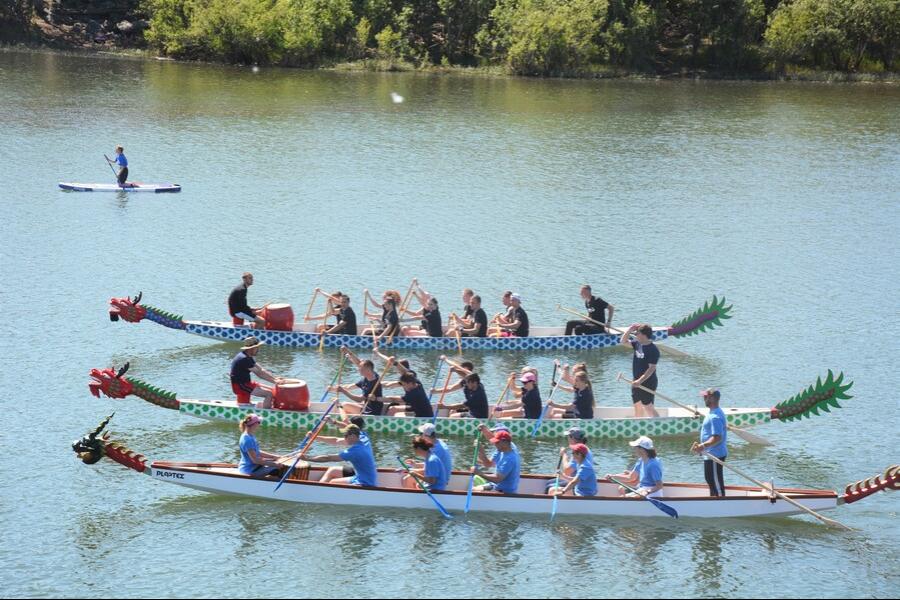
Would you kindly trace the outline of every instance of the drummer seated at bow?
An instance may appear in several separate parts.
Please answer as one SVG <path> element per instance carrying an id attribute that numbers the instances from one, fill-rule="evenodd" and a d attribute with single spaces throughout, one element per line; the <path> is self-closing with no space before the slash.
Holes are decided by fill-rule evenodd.
<path id="1" fill-rule="evenodd" d="M 478 374 L 473 372 L 468 374 L 464 379 L 446 388 L 433 390 L 433 393 L 447 394 L 462 389 L 465 397 L 464 402 L 456 404 L 447 404 L 439 400 L 438 405 L 438 411 L 446 409 L 450 418 L 468 418 L 487 419 L 489 414 L 489 405 L 485 390 Z"/>
<path id="2" fill-rule="evenodd" d="M 250 397 L 254 396 L 263 398 L 262 408 L 271 408 L 274 395 L 273 389 L 252 381 L 251 373 L 271 383 L 278 384 L 286 382 L 283 378 L 277 377 L 258 364 L 255 359 L 260 347 L 265 344 L 253 336 L 248 336 L 245 340 L 240 352 L 231 360 L 230 379 L 233 391 L 237 397 L 237 404 L 242 405 L 250 404 Z"/>
<path id="3" fill-rule="evenodd" d="M 449 483 L 449 473 L 435 449 L 433 440 L 421 435 L 412 439 L 413 453 L 423 462 L 419 463 L 411 460 L 404 461 L 409 468 L 409 473 L 403 475 L 402 482 L 404 487 L 412 489 L 418 489 L 417 479 L 431 491 L 443 491 Z"/>
<path id="4" fill-rule="evenodd" d="M 441 314 L 438 305 L 437 299 L 426 292 L 420 290 L 415 294 L 421 303 L 423 308 L 417 311 L 404 310 L 405 313 L 410 315 L 414 318 L 422 318 L 420 326 L 406 326 L 401 328 L 401 332 L 403 336 L 418 336 L 443 337 L 444 333 Z"/>
<path id="5" fill-rule="evenodd" d="M 345 461 L 350 463 L 351 467 L 329 467 L 319 481 L 325 483 L 346 484 L 367 487 L 377 487 L 377 467 L 370 443 L 364 443 L 361 439 L 361 429 L 355 425 L 350 425 L 341 431 L 346 448 L 337 454 L 318 455 L 306 458 L 307 462 L 334 462 Z"/>
<path id="6" fill-rule="evenodd" d="M 510 311 L 506 317 L 501 317 L 497 324 L 501 331 L 501 337 L 528 337 L 529 333 L 529 320 L 526 312 L 521 305 L 521 296 L 518 294 L 511 294 L 510 299 Z"/>
<path id="7" fill-rule="evenodd" d="M 266 324 L 265 320 L 256 313 L 262 309 L 250 307 L 247 300 L 247 292 L 249 287 L 253 284 L 254 280 L 252 273 L 246 271 L 242 276 L 242 283 L 234 288 L 231 292 L 227 301 L 229 312 L 233 319 L 233 326 L 239 326 L 243 325 L 244 321 L 249 321 L 258 329 L 264 329 Z"/>
<path id="8" fill-rule="evenodd" d="M 341 393 L 349 399 L 340 405 L 343 413 L 350 414 L 382 415 L 384 405 L 381 399 L 383 394 L 381 385 L 379 381 L 379 375 L 375 372 L 374 363 L 370 360 L 360 360 L 352 351 L 342 346 L 341 351 L 352 362 L 356 365 L 359 373 L 363 377 L 355 385 L 362 393 L 358 395 L 352 393 L 343 385 L 329 387 L 329 391 Z"/>
<path id="9" fill-rule="evenodd" d="M 401 397 L 390 397 L 386 396 L 382 399 L 391 405 L 388 410 L 387 416 L 429 418 L 434 416 L 432 406 L 422 385 L 412 373 L 405 373 L 400 378 L 400 383 L 405 395 Z"/>

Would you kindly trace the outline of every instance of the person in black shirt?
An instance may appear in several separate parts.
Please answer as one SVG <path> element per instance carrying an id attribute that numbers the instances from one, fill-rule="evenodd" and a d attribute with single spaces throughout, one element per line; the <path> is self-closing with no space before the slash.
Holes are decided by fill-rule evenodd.
<path id="1" fill-rule="evenodd" d="M 444 336 L 442 321 L 437 299 L 429 295 L 425 292 L 421 292 L 416 295 L 424 308 L 417 311 L 411 311 L 406 308 L 405 313 L 410 315 L 415 318 L 422 318 L 421 326 L 406 326 L 401 329 L 402 335 L 407 336 L 421 336 L 440 337 Z"/>
<path id="2" fill-rule="evenodd" d="M 355 313 L 350 306 L 350 298 L 345 294 L 340 295 L 341 302 L 339 307 L 335 312 L 337 319 L 337 323 L 332 327 L 327 329 L 325 333 L 328 335 L 338 334 L 347 335 L 357 335 L 357 321 Z"/>
<path id="3" fill-rule="evenodd" d="M 522 384 L 522 388 L 514 391 L 514 393 L 519 399 L 500 406 L 498 410 L 494 413 L 494 418 L 517 418 L 538 419 L 542 413 L 543 407 L 540 392 L 537 386 L 537 375 L 530 371 L 523 374 L 519 379 Z"/>
<path id="4" fill-rule="evenodd" d="M 471 327 L 472 323 L 472 317 L 474 310 L 471 305 L 472 299 L 475 295 L 473 290 L 469 288 L 465 288 L 462 292 L 462 299 L 464 303 L 464 308 L 461 320 L 466 327 Z"/>
<path id="5" fill-rule="evenodd" d="M 280 384 L 284 379 L 275 376 L 257 363 L 255 359 L 263 343 L 253 336 L 248 336 L 245 340 L 240 352 L 231 360 L 230 379 L 233 391 L 236 395 L 238 404 L 249 404 L 251 395 L 263 398 L 262 408 L 271 408 L 274 395 L 273 389 L 252 381 L 251 373 L 271 383 Z"/>
<path id="6" fill-rule="evenodd" d="M 382 401 L 383 393 L 378 374 L 374 371 L 374 363 L 370 360 L 361 360 L 345 347 L 340 350 L 356 365 L 362 378 L 355 385 L 362 392 L 359 396 L 350 392 L 343 386 L 331 386 L 328 390 L 339 392 L 346 396 L 350 400 L 341 404 L 342 410 L 347 414 L 382 415 L 384 405 Z"/>
<path id="7" fill-rule="evenodd" d="M 649 324 L 632 324 L 621 336 L 620 343 L 631 347 L 634 351 L 633 360 L 633 366 L 632 401 L 636 417 L 659 417 L 654 405 L 655 395 L 638 387 L 642 386 L 655 391 L 658 385 L 657 367 L 660 356 L 660 351 L 652 341 L 653 330 Z M 632 333 L 635 339 L 631 339 Z"/>
<path id="8" fill-rule="evenodd" d="M 265 329 L 265 320 L 256 314 L 259 308 L 253 308 L 248 305 L 247 296 L 247 291 L 254 281 L 252 273 L 246 272 L 242 276 L 242 283 L 234 288 L 231 292 L 227 301 L 229 312 L 233 319 L 233 325 L 238 326 L 243 325 L 245 319 L 254 323 L 257 329 Z"/>
<path id="9" fill-rule="evenodd" d="M 566 323 L 565 335 L 583 335 L 590 334 L 605 333 L 611 322 L 614 311 L 614 307 L 601 298 L 592 295 L 592 291 L 590 285 L 583 285 L 580 291 L 580 295 L 584 302 L 588 317 L 594 321 L 605 324 L 605 327 L 591 321 L 585 320 L 571 320 Z M 608 309 L 608 317 L 605 315 Z"/>
<path id="10" fill-rule="evenodd" d="M 481 297 L 477 295 L 472 297 L 471 306 L 473 310 L 472 315 L 472 323 L 471 327 L 467 327 L 463 324 L 458 326 L 460 333 L 465 336 L 474 337 L 487 337 L 488 321 L 486 313 L 481 307 Z"/>
<path id="11" fill-rule="evenodd" d="M 586 372 L 582 371 L 578 371 L 574 373 L 573 385 L 571 389 L 563 385 L 560 389 L 566 390 L 567 389 L 574 392 L 574 401 L 570 404 L 562 404 L 550 401 L 549 406 L 564 411 L 564 418 L 590 419 L 594 419 L 594 405 L 595 403 L 591 383 Z"/>
<path id="12" fill-rule="evenodd" d="M 439 401 L 438 409 L 448 409 L 450 418 L 469 417 L 483 419 L 488 418 L 489 410 L 489 405 L 485 390 L 477 373 L 469 373 L 464 380 L 443 390 L 433 390 L 442 394 L 462 389 L 465 397 L 465 402 L 456 404 L 445 404 Z"/>
<path id="13" fill-rule="evenodd" d="M 521 306 L 521 296 L 513 293 L 510 297 L 511 308 L 510 315 L 507 320 L 512 319 L 511 322 L 499 322 L 498 324 L 502 331 L 516 337 L 528 337 L 529 333 L 529 322 L 527 314 Z"/>
<path id="14" fill-rule="evenodd" d="M 391 406 L 388 411 L 388 416 L 428 418 L 433 417 L 433 409 L 428 397 L 423 387 L 416 377 L 410 373 L 405 373 L 400 378 L 401 385 L 405 393 L 402 398 L 392 397 L 385 397 L 385 401 L 394 404 L 398 404 L 403 403 L 403 406 Z"/>

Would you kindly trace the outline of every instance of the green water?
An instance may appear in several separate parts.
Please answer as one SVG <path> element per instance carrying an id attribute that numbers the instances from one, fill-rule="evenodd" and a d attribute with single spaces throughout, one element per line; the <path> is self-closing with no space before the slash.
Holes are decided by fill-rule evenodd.
<path id="1" fill-rule="evenodd" d="M 721 330 L 671 343 L 692 356 L 660 362 L 660 392 L 693 403 L 704 386 L 720 386 L 726 406 L 772 406 L 834 368 L 856 382 L 842 410 L 800 422 L 758 428 L 776 446 L 758 449 L 733 439 L 729 461 L 776 484 L 839 488 L 898 462 L 897 352 L 900 137 L 900 89 L 888 86 L 634 81 L 559 81 L 394 74 L 296 72 L 4 52 L 0 54 L 0 186 L 4 203 L 0 299 L 4 321 L 2 366 L 4 433 L 0 441 L 0 583 L 8 596 L 528 596 L 671 597 L 692 596 L 889 597 L 898 584 L 897 496 L 880 495 L 830 513 L 856 531 L 834 531 L 809 518 L 712 521 L 548 518 L 476 513 L 447 522 L 435 512 L 292 505 L 205 495 L 139 476 L 107 461 L 89 468 L 76 461 L 68 446 L 115 409 L 112 429 L 134 449 L 161 460 L 236 460 L 236 427 L 206 423 L 135 400 L 93 399 L 86 388 L 88 370 L 131 361 L 132 375 L 188 397 L 229 396 L 225 373 L 236 348 L 153 325 L 108 322 L 106 300 L 143 291 L 145 302 L 193 318 L 226 318 L 224 299 L 245 269 L 257 275 L 250 301 L 287 300 L 303 313 L 314 286 L 348 291 L 359 311 L 362 289 L 404 288 L 414 275 L 441 300 L 445 312 L 458 307 L 461 287 L 477 289 L 492 315 L 505 288 L 522 293 L 533 324 L 560 324 L 556 304 L 575 305 L 583 281 L 617 307 L 616 323 L 670 324 L 718 293 L 734 304 L 734 318 Z M 613 380 L 631 358 L 616 350 L 581 353 L 473 353 L 490 395 L 498 394 L 505 372 L 528 363 L 548 373 L 553 358 L 587 361 L 601 405 L 629 406 L 628 389 Z M 56 190 L 57 181 L 112 181 L 101 155 L 125 145 L 133 180 L 183 183 L 181 195 L 70 194 Z M 315 397 L 336 368 L 338 353 L 265 348 L 259 359 L 272 371 L 309 380 Z M 658 441 L 668 481 L 702 481 L 702 468 L 683 438 Z M 560 441 L 522 442 L 526 471 L 550 472 Z M 624 439 L 593 443 L 600 473 L 620 470 L 631 456 Z M 295 433 L 262 431 L 262 447 L 283 452 L 299 442 Z M 407 441 L 386 436 L 375 441 L 380 464 L 388 464 Z M 423 378 L 432 380 L 436 353 L 409 353 Z M 458 460 L 468 460 L 470 441 L 450 439 Z M 391 91 L 407 100 L 393 105 Z"/>

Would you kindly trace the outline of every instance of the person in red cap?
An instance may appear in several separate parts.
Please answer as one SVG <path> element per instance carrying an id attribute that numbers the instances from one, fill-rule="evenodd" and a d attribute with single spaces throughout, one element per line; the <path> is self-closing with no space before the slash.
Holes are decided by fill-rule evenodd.
<path id="1" fill-rule="evenodd" d="M 587 459 L 591 452 L 585 444 L 579 443 L 571 446 L 572 460 L 570 461 L 565 448 L 560 448 L 560 455 L 562 459 L 562 470 L 568 472 L 574 472 L 572 478 L 565 484 L 558 487 L 551 487 L 547 493 L 551 495 L 564 495 L 574 491 L 574 496 L 593 496 L 597 494 L 597 479 L 592 462 Z"/>
<path id="2" fill-rule="evenodd" d="M 489 482 L 475 488 L 478 491 L 494 491 L 509 494 L 516 494 L 520 478 L 520 457 L 517 449 L 512 442 L 512 436 L 508 430 L 498 430 L 494 434 L 490 441 L 497 448 L 492 458 L 488 459 L 484 446 L 479 446 L 479 462 L 485 467 L 494 467 L 495 472 L 491 474 L 487 473 L 477 466 L 473 467 L 473 472 Z"/>

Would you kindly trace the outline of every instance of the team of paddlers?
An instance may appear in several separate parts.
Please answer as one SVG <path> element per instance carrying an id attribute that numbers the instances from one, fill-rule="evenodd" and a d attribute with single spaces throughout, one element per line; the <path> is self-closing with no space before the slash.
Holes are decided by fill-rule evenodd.
<path id="1" fill-rule="evenodd" d="M 307 457 L 308 462 L 350 462 L 350 467 L 329 467 L 321 481 L 376 486 L 376 468 L 370 440 L 364 428 L 364 416 L 434 417 L 434 410 L 450 418 L 497 419 L 594 419 L 595 400 L 586 364 L 559 365 L 559 381 L 552 384 L 573 395 L 570 403 L 541 399 L 537 370 L 530 366 L 510 375 L 500 402 L 491 407 L 482 381 L 471 362 L 457 362 L 441 357 L 460 378 L 446 387 L 426 390 L 408 361 L 382 354 L 376 341 L 374 352 L 386 363 L 381 375 L 372 360 L 360 358 L 344 346 L 340 352 L 357 367 L 360 378 L 354 385 L 333 385 L 328 390 L 345 398 L 339 408 L 350 420 L 342 423 L 344 438 L 331 440 L 347 444 L 341 453 Z M 418 286 L 415 280 L 410 290 L 423 306 L 420 310 L 410 310 L 395 290 L 385 292 L 380 303 L 367 295 L 382 314 L 365 313 L 381 319 L 360 332 L 380 339 L 397 335 L 445 335 L 448 330 L 464 335 L 528 336 L 529 323 L 519 295 L 507 291 L 502 298 L 507 309 L 489 323 L 479 296 L 464 289 L 462 316 L 452 313 L 445 331 L 436 299 Z M 632 400 L 636 417 L 658 417 L 654 404 L 660 351 L 652 341 L 653 329 L 647 324 L 633 324 L 621 333 L 620 343 L 633 349 Z M 520 459 L 509 429 L 501 424 L 491 429 L 481 425 L 482 435 L 497 451 L 489 458 L 482 447 L 477 460 L 481 467 L 494 469 L 490 473 L 474 467 L 481 480 L 480 492 L 517 493 Z M 453 464 L 449 449 L 436 435 L 434 426 L 426 423 L 412 443 L 412 452 L 421 460 L 407 464 L 413 474 L 405 476 L 405 485 L 412 487 L 424 482 L 434 491 L 446 487 Z M 597 487 L 594 460 L 583 432 L 575 426 L 568 431 L 569 450 L 560 449 L 561 485 L 548 488 L 550 494 L 596 495 Z M 249 335 L 231 364 L 231 383 L 239 404 L 248 405 L 253 395 L 262 399 L 258 407 L 271 408 L 274 390 L 251 380 L 251 373 L 273 384 L 283 381 L 258 364 L 255 357 L 264 343 Z M 642 436 L 630 443 L 638 459 L 631 470 L 613 476 L 634 491 L 621 487 L 622 493 L 656 497 L 663 492 L 662 466 L 650 437 Z M 711 388 L 701 393 L 709 412 L 703 420 L 699 439 L 690 449 L 724 460 L 727 454 L 727 420 L 719 406 L 720 392 Z M 254 434 L 263 417 L 251 414 L 241 422 L 241 473 L 264 477 L 281 466 L 277 456 L 261 452 Z M 568 322 L 565 335 L 588 335 L 608 331 L 615 308 L 593 294 L 589 285 L 580 290 L 590 320 Z M 325 321 L 319 331 L 329 334 L 358 334 L 358 326 L 348 295 L 337 292 L 328 296 L 326 313 L 308 318 Z M 266 323 L 247 302 L 247 289 L 253 282 L 253 275 L 247 272 L 228 298 L 229 310 L 237 326 L 247 320 L 262 328 Z M 725 496 L 721 463 L 706 459 L 705 476 L 712 496 Z M 400 312 L 422 320 L 421 327 L 401 327 Z M 445 403 L 445 394 L 462 391 L 462 403 Z M 397 369 L 399 380 L 388 381 L 385 377 L 391 368 Z M 401 387 L 403 395 L 389 395 L 383 390 Z M 436 405 L 430 401 L 434 392 L 441 395 Z M 337 325 L 327 325 L 328 317 L 337 317 Z M 513 399 L 502 402 L 510 391 Z"/>

